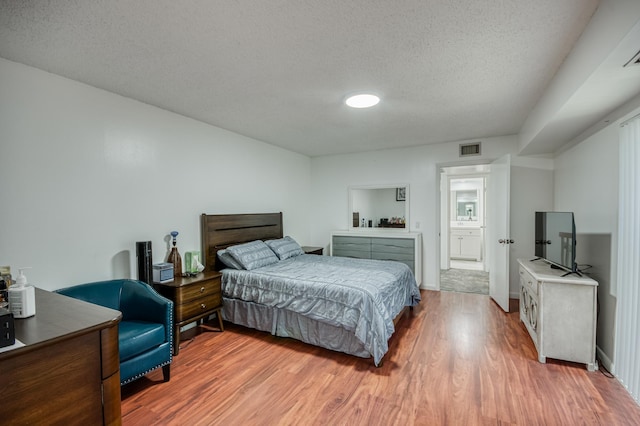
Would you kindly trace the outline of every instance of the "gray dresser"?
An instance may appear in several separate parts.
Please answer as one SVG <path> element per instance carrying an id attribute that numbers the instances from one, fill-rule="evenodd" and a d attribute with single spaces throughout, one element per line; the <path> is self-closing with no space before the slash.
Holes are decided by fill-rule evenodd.
<path id="1" fill-rule="evenodd" d="M 382 260 L 391 260 L 403 262 L 410 267 L 419 286 L 421 284 L 422 276 L 421 233 L 398 233 L 390 231 L 367 232 L 363 231 L 352 232 L 346 231 L 334 231 L 331 237 L 331 256 L 338 256 Z"/>

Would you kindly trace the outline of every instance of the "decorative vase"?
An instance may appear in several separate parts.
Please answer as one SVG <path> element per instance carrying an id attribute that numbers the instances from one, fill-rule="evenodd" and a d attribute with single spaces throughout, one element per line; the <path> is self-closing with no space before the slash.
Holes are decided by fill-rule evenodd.
<path id="1" fill-rule="evenodd" d="M 173 247 L 172 247 L 166 262 L 173 264 L 174 273 L 174 277 L 182 277 L 182 260 L 180 255 L 176 246 L 176 238 L 179 232 L 173 231 L 170 233 L 173 238 L 172 243 Z"/>

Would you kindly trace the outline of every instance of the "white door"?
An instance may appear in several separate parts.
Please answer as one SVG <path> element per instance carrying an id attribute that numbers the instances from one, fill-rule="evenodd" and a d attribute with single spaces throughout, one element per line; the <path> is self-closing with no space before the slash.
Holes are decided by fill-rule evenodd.
<path id="1" fill-rule="evenodd" d="M 449 229 L 450 218 L 449 209 L 449 178 L 443 171 L 440 174 L 440 270 L 448 270 L 450 266 L 450 259 L 449 252 L 450 248 Z"/>
<path id="2" fill-rule="evenodd" d="M 489 279 L 490 283 L 490 296 L 505 312 L 509 312 L 509 249 L 512 242 L 510 238 L 510 155 L 507 155 L 491 163 L 489 181 L 487 215 L 489 216 L 488 225 L 489 236 L 488 249 L 491 250 Z"/>

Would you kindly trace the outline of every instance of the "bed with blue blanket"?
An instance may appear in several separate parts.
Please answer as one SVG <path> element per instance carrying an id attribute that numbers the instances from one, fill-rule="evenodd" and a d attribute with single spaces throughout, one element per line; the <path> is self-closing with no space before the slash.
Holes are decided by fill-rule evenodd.
<path id="1" fill-rule="evenodd" d="M 388 349 L 388 342 L 395 330 L 394 320 L 400 317 L 406 308 L 414 306 L 420 301 L 420 293 L 413 274 L 408 266 L 399 262 L 324 256 L 305 254 L 294 239 L 282 236 L 282 213 L 270 214 L 228 215 L 202 215 L 202 247 L 207 268 L 222 271 L 223 318 L 232 323 L 272 333 L 277 336 L 292 338 L 321 347 L 365 358 L 373 358 L 375 365 L 379 365 Z"/>

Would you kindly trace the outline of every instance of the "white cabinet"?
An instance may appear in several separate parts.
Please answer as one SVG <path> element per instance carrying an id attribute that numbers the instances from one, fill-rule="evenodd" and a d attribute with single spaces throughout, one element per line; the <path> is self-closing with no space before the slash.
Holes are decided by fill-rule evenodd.
<path id="1" fill-rule="evenodd" d="M 422 256 L 421 252 L 422 242 L 421 233 L 403 233 L 388 231 L 369 232 L 363 231 L 333 231 L 331 237 L 331 256 L 338 256 L 382 260 L 393 260 L 407 264 L 413 272 L 418 285 L 422 283 Z"/>
<path id="2" fill-rule="evenodd" d="M 472 259 L 477 261 L 481 261 L 482 245 L 481 229 L 451 229 L 450 233 L 450 258 L 463 259 Z"/>
<path id="3" fill-rule="evenodd" d="M 550 265 L 541 260 L 533 261 L 519 259 L 520 299 L 520 318 L 526 327 L 536 347 L 539 362 L 546 363 L 546 357 L 586 364 L 589 371 L 597 369 L 596 358 L 597 282 L 592 279 L 575 275 L 562 276 L 566 271 L 551 269 Z"/>

